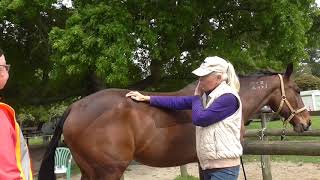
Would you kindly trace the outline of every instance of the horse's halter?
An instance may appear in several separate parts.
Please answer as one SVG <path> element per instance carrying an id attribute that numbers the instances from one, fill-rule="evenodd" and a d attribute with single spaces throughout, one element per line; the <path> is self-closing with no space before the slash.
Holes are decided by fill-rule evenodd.
<path id="1" fill-rule="evenodd" d="M 286 104 L 290 110 L 291 111 L 291 115 L 285 120 L 283 122 L 285 126 L 288 123 L 286 122 L 290 122 L 295 115 L 306 110 L 306 107 L 303 107 L 295 111 L 292 107 L 290 103 L 287 99 L 285 93 L 283 80 L 282 75 L 278 74 L 278 75 L 280 79 L 281 94 L 282 98 L 280 104 L 280 105 L 276 113 L 280 113 L 280 112 L 282 109 L 285 102 Z"/>

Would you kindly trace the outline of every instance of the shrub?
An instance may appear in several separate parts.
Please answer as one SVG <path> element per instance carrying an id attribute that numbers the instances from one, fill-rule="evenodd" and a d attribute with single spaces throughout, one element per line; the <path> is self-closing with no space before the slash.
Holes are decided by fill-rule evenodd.
<path id="1" fill-rule="evenodd" d="M 310 74 L 303 74 L 301 75 L 296 77 L 295 80 L 296 84 L 298 85 L 300 89 L 305 91 L 306 90 L 311 90 L 320 89 L 320 78 L 317 77 Z"/>

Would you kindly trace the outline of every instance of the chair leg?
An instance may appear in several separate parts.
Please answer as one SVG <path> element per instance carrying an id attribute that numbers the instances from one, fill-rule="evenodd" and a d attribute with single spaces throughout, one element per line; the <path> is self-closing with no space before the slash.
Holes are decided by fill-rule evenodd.
<path id="1" fill-rule="evenodd" d="M 71 169 L 72 168 L 68 169 L 67 174 L 67 180 L 71 180 Z"/>

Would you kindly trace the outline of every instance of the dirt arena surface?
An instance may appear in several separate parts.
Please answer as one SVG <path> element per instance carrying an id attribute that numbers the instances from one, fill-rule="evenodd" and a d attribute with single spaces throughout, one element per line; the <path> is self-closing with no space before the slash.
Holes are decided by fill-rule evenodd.
<path id="1" fill-rule="evenodd" d="M 274 180 L 320 180 L 320 164 L 304 163 L 282 162 L 271 162 L 272 178 Z M 172 180 L 180 174 L 180 171 L 179 167 L 161 168 L 156 168 L 143 165 L 137 165 L 135 164 L 128 167 L 125 173 L 125 180 Z M 245 168 L 248 180 L 262 180 L 261 166 L 259 162 L 245 162 Z M 44 147 L 35 147 L 30 149 L 31 154 L 33 161 L 32 160 L 34 170 L 37 172 L 39 168 L 40 164 L 44 151 Z M 187 165 L 188 174 L 198 177 L 198 168 L 196 163 L 192 163 Z M 73 180 L 80 180 L 81 175 L 77 174 L 72 177 Z M 242 170 L 240 172 L 239 180 L 244 180 Z M 320 160 L 319 156 L 314 158 L 319 158 L 319 162 Z M 65 178 L 59 178 L 61 180 Z"/>
<path id="2" fill-rule="evenodd" d="M 275 180 L 320 180 L 320 164 L 303 163 L 305 164 L 298 163 L 286 162 L 272 162 L 271 166 L 272 172 L 272 179 Z M 172 180 L 180 174 L 180 170 L 179 167 L 163 168 L 157 168 L 141 165 L 130 165 L 125 173 L 124 180 Z M 262 180 L 261 167 L 259 162 L 251 162 L 245 164 L 245 168 L 248 180 Z M 198 177 L 198 169 L 196 163 L 192 163 L 187 165 L 188 174 Z M 71 178 L 74 180 L 80 180 L 80 175 L 76 175 Z M 243 174 L 241 169 L 239 180 L 244 180 Z M 59 178 L 61 180 L 65 178 Z"/>
<path id="3" fill-rule="evenodd" d="M 280 163 L 276 162 L 272 162 L 272 170 L 273 180 L 320 180 L 320 165 L 310 164 L 288 163 L 282 162 Z M 125 180 L 172 180 L 181 173 L 179 167 L 167 168 L 155 168 L 142 165 L 133 165 L 128 168 L 125 174 Z M 245 163 L 245 168 L 248 180 L 258 180 L 262 179 L 261 169 L 260 163 L 256 162 Z M 196 163 L 187 165 L 188 173 L 194 176 L 198 177 L 198 168 Z M 243 174 L 241 169 L 239 180 L 243 180 Z"/>

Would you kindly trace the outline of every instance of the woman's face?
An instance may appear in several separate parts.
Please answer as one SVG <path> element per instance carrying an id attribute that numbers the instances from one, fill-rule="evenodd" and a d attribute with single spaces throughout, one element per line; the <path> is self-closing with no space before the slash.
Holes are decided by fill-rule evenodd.
<path id="1" fill-rule="evenodd" d="M 3 89 L 6 84 L 7 81 L 9 77 L 9 73 L 7 69 L 5 68 L 6 64 L 5 58 L 3 54 L 1 57 L 0 55 L 0 89 Z"/>
<path id="2" fill-rule="evenodd" d="M 221 74 L 211 74 L 213 73 L 209 74 L 205 76 L 203 76 L 199 78 L 200 84 L 200 86 L 204 92 L 207 92 L 212 90 L 216 88 L 221 82 L 222 78 Z"/>

